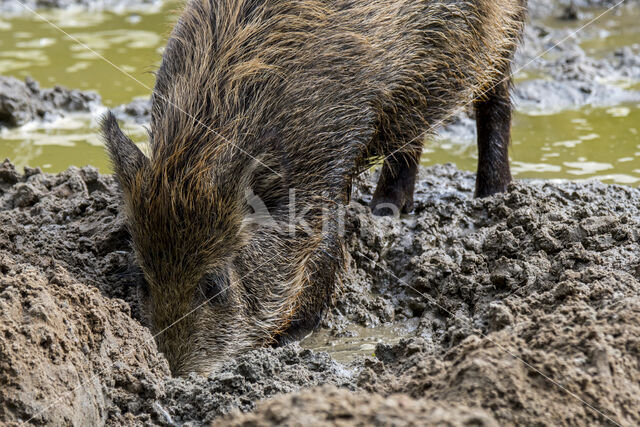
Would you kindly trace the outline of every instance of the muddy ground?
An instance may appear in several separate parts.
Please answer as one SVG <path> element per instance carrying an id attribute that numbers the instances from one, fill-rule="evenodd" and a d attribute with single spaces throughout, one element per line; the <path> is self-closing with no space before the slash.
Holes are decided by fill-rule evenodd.
<path id="1" fill-rule="evenodd" d="M 19 175 L 7 161 L 0 167 L 0 314 L 0 380 L 0 420 L 44 424 L 103 422 L 110 424 L 201 424 L 226 415 L 221 423 L 301 423 L 303 419 L 355 423 L 427 420 L 434 423 L 445 420 L 455 425 L 607 423 L 608 418 L 626 426 L 640 423 L 640 190 L 594 183 L 515 183 L 506 194 L 482 200 L 472 199 L 474 176 L 450 165 L 422 169 L 414 214 L 398 219 L 373 217 L 366 207 L 373 181 L 362 180 L 346 221 L 350 269 L 323 326 L 328 337 L 343 337 L 354 323 L 370 327 L 413 321 L 414 327 L 398 344 L 379 343 L 371 353 L 343 365 L 324 352 L 301 348 L 299 344 L 255 351 L 229 361 L 210 377 L 172 378 L 148 331 L 138 323 L 130 246 L 118 207 L 118 190 L 111 176 L 101 176 L 93 168 L 73 168 L 55 176 L 31 170 Z"/>
<path id="2" fill-rule="evenodd" d="M 135 292 L 138 277 L 118 201 L 118 189 L 112 177 L 88 167 L 51 175 L 27 167 L 23 174 L 5 160 L 0 167 L 0 422 L 11 424 L 203 425 L 212 422 L 222 425 L 541 425 L 640 424 L 640 191 L 634 188 L 590 183 L 517 182 L 504 194 L 482 200 L 472 199 L 474 176 L 450 165 L 421 169 L 414 213 L 399 219 L 372 217 L 367 208 L 376 177 L 365 176 L 357 186 L 347 220 L 348 271 L 316 338 L 280 348 L 259 349 L 226 362 L 220 371 L 207 377 L 171 378 L 166 363 L 140 319 Z M 608 2 L 532 0 L 532 19 L 515 64 L 537 70 L 543 77 L 518 86 L 514 95 L 517 108 L 533 110 L 614 104 L 624 100 L 640 100 L 640 94 L 606 82 L 640 77 L 639 47 L 624 48 L 598 60 L 589 57 L 578 47 L 580 36 L 571 39 L 545 57 L 530 61 L 570 33 L 544 25 L 545 18 L 590 13 L 584 6 Z M 96 94 L 60 89 L 40 89 L 35 82 L 1 78 L 0 83 L 0 125 L 11 126 L 101 107 Z M 345 341 L 357 342 L 365 331 L 386 331 L 347 358 L 320 350 Z M 148 101 L 139 100 L 117 109 L 120 119 L 147 121 Z M 446 131 L 458 138 L 473 138 L 473 122 L 464 116 Z M 29 5 L 99 7 L 91 1 L 37 1 Z M 12 3 L 0 0 L 0 11 Z"/>

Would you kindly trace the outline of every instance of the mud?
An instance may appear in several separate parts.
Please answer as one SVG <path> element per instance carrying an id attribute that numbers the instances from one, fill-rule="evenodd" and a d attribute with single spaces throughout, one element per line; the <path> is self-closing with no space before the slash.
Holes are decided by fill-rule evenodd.
<path id="1" fill-rule="evenodd" d="M 162 393 L 165 379 L 169 372 L 167 363 L 157 351 L 150 333 L 131 318 L 129 307 L 122 301 L 105 298 L 95 289 L 78 282 L 75 277 L 62 267 L 51 266 L 46 272 L 29 264 L 20 264 L 4 252 L 0 257 L 0 332 L 0 419 L 3 425 L 18 425 L 23 422 L 39 425 L 94 425 L 118 418 L 136 404 L 141 396 L 154 397 Z"/>
<path id="2" fill-rule="evenodd" d="M 118 119 L 124 121 L 132 121 L 136 123 L 145 125 L 149 123 L 151 119 L 151 102 L 149 98 L 134 99 L 130 104 L 121 105 L 112 110 Z"/>
<path id="3" fill-rule="evenodd" d="M 472 199 L 474 176 L 449 165 L 422 169 L 414 213 L 399 219 L 372 217 L 366 206 L 376 177 L 365 177 L 357 187 L 347 218 L 348 269 L 332 310 L 326 316 L 321 334 L 337 339 L 354 334 L 352 326 L 383 327 L 404 322 L 412 324 L 401 340 L 383 336 L 372 343 L 370 354 L 340 363 L 331 354 L 294 344 L 280 348 L 259 349 L 226 362 L 220 371 L 208 377 L 170 378 L 150 334 L 139 322 L 134 288 L 137 276 L 117 202 L 118 190 L 112 178 L 89 168 L 73 168 L 54 176 L 30 169 L 19 175 L 8 161 L 0 167 L 0 284 L 2 327 L 0 377 L 11 386 L 0 391 L 0 417 L 5 421 L 60 424 L 75 423 L 201 425 L 226 416 L 221 422 L 247 425 L 302 424 L 303 420 L 350 425 L 370 423 L 374 408 L 380 408 L 378 424 L 392 424 L 396 419 L 468 425 L 468 419 L 483 425 L 612 423 L 635 425 L 640 422 L 640 274 L 640 190 L 594 182 L 572 183 L 517 182 L 505 194 L 482 200 Z M 312 388 L 329 384 L 337 388 Z"/>
<path id="4" fill-rule="evenodd" d="M 534 113 L 550 114 L 569 109 L 609 106 L 640 101 L 640 91 L 624 88 L 615 83 L 626 80 L 633 81 L 640 80 L 640 46 L 620 48 L 603 59 L 590 58 L 579 46 L 564 42 L 564 51 L 555 59 L 535 59 L 537 72 L 542 73 L 544 77 L 523 82 L 517 85 L 514 95 L 514 103 L 519 110 Z M 534 60 L 533 57 L 524 62 L 523 66 Z M 539 47 L 535 51 L 540 52 L 545 50 Z"/>
<path id="5" fill-rule="evenodd" d="M 48 89 L 41 89 L 38 83 L 32 79 L 27 78 L 22 82 L 12 77 L 0 76 L 0 126 L 19 126 L 34 120 L 51 120 L 66 114 L 76 112 L 89 112 L 100 104 L 100 96 L 96 93 L 77 90 L 71 90 L 58 86 Z"/>
<path id="6" fill-rule="evenodd" d="M 562 18 L 566 20 L 573 20 L 588 13 L 585 9 L 596 7 L 609 7 L 613 6 L 619 2 L 619 0 L 529 0 L 529 12 L 531 17 L 535 19 L 539 19 L 551 17 Z M 625 0 L 625 4 L 632 4 L 637 3 L 637 0 Z"/>

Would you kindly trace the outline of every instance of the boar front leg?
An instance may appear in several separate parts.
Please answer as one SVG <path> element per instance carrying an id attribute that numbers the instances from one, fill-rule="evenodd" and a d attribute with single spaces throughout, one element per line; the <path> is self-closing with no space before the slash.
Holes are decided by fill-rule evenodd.
<path id="1" fill-rule="evenodd" d="M 370 206 L 373 213 L 378 216 L 390 216 L 402 213 L 407 213 L 411 211 L 413 207 L 413 198 L 416 178 L 421 151 L 415 152 L 401 152 L 395 153 L 385 160 L 382 169 Z"/>

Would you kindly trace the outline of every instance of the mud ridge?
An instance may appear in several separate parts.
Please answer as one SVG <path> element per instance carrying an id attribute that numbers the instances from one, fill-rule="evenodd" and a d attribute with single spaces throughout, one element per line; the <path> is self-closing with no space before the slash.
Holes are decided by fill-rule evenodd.
<path id="1" fill-rule="evenodd" d="M 78 112 L 89 112 L 100 104 L 100 96 L 94 92 L 82 91 L 75 89 L 71 90 L 60 86 L 48 89 L 41 89 L 38 83 L 31 78 L 27 78 L 22 82 L 12 77 L 0 76 L 0 126 L 19 126 L 31 121 L 40 120 L 51 120 L 69 113 Z"/>

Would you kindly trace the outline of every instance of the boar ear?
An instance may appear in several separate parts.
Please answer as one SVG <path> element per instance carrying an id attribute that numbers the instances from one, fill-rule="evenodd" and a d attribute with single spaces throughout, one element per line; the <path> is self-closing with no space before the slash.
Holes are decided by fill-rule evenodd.
<path id="1" fill-rule="evenodd" d="M 150 162 L 139 148 L 123 133 L 119 126 L 115 117 L 112 112 L 108 112 L 101 120 L 102 135 L 105 141 L 115 173 L 121 185 L 127 189 L 130 189 L 136 174 Z"/>

